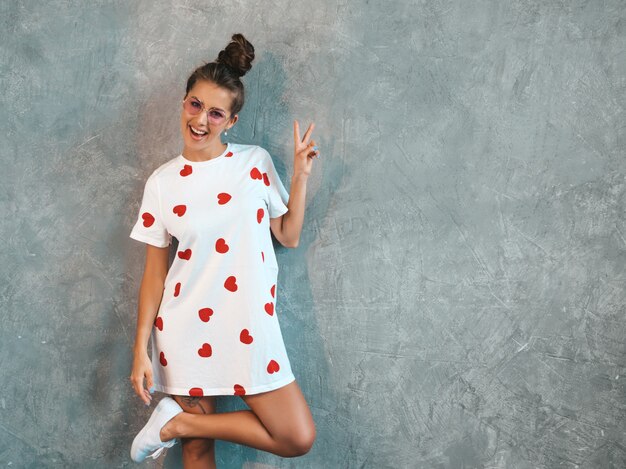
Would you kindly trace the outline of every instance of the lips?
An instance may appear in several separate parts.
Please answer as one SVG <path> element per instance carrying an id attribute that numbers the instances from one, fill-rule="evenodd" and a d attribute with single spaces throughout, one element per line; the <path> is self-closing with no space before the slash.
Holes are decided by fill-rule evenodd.
<path id="1" fill-rule="evenodd" d="M 208 134 L 208 132 L 205 134 L 201 136 L 196 135 L 191 129 L 191 125 L 188 125 L 189 133 L 192 139 L 198 141 L 199 141 L 205 138 Z"/>

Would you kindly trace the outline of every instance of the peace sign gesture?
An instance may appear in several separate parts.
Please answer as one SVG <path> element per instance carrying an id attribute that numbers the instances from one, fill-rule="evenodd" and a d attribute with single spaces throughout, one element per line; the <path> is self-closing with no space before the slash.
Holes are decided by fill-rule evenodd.
<path id="1" fill-rule="evenodd" d="M 315 124 L 312 122 L 301 140 L 300 135 L 299 124 L 297 120 L 294 120 L 294 175 L 303 175 L 308 177 L 310 175 L 313 158 L 318 157 L 319 159 L 319 151 L 315 145 L 315 140 L 309 140 Z"/>

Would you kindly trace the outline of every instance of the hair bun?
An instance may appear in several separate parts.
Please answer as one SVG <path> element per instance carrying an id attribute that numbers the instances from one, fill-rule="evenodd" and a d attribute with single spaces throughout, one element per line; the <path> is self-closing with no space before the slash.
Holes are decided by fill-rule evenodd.
<path id="1" fill-rule="evenodd" d="M 251 69 L 251 64 L 255 57 L 253 45 L 240 33 L 237 33 L 232 35 L 231 42 L 219 53 L 215 62 L 223 65 L 231 69 L 236 75 L 240 77 L 246 74 Z"/>

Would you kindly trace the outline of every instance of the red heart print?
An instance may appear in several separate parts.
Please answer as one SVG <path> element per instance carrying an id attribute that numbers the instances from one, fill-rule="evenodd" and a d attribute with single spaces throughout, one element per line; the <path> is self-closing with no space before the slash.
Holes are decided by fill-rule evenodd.
<path id="1" fill-rule="evenodd" d="M 280 368 L 278 363 L 274 360 L 270 360 L 269 364 L 268 362 L 267 371 L 268 373 L 272 374 L 275 372 L 279 371 Z"/>
<path id="2" fill-rule="evenodd" d="M 264 211 L 263 208 L 259 208 L 257 211 L 257 222 L 260 224 L 262 220 L 264 215 Z"/>
<path id="3" fill-rule="evenodd" d="M 199 397 L 203 397 L 203 392 L 202 388 L 198 387 L 194 387 L 189 389 L 189 396 Z"/>
<path id="4" fill-rule="evenodd" d="M 202 357 L 210 357 L 212 354 L 212 349 L 209 343 L 203 343 L 202 347 L 198 350 L 198 354 Z"/>
<path id="5" fill-rule="evenodd" d="M 216 242 L 215 247 L 216 251 L 220 253 L 225 253 L 229 250 L 229 246 L 228 245 L 223 238 L 219 238 Z"/>
<path id="6" fill-rule="evenodd" d="M 224 156 L 227 157 L 231 157 L 233 156 L 233 152 L 229 152 Z"/>
<path id="7" fill-rule="evenodd" d="M 188 176 L 188 175 L 192 174 L 192 166 L 187 164 L 185 164 L 183 168 L 180 172 L 179 174 L 184 177 Z"/>
<path id="8" fill-rule="evenodd" d="M 227 193 L 219 193 L 217 197 L 218 197 L 218 203 L 221 205 L 225 204 L 231 199 L 231 195 Z"/>
<path id="9" fill-rule="evenodd" d="M 271 315 L 269 316 L 273 315 L 274 311 L 274 304 L 271 302 L 265 304 L 264 308 L 267 314 Z"/>
<path id="10" fill-rule="evenodd" d="M 184 215 L 186 211 L 186 205 L 178 205 L 173 208 L 173 212 L 176 214 L 180 217 Z"/>
<path id="11" fill-rule="evenodd" d="M 177 297 L 179 295 L 181 287 L 181 282 L 179 282 L 175 285 L 174 296 Z"/>
<path id="12" fill-rule="evenodd" d="M 228 290 L 232 292 L 235 292 L 238 288 L 237 284 L 236 283 L 236 277 L 234 276 L 229 276 L 224 283 L 224 287 Z"/>
<path id="13" fill-rule="evenodd" d="M 243 329 L 240 334 L 240 341 L 245 344 L 249 344 L 252 343 L 253 339 L 248 330 L 249 329 Z"/>
<path id="14" fill-rule="evenodd" d="M 203 322 L 207 322 L 210 320 L 210 316 L 214 314 L 212 309 L 207 307 L 208 308 L 203 308 L 198 311 L 199 316 L 200 318 Z"/>
<path id="15" fill-rule="evenodd" d="M 242 386 L 238 384 L 235 384 L 234 387 L 234 395 L 245 395 L 246 393 L 245 388 Z"/>
<path id="16" fill-rule="evenodd" d="M 267 173 L 264 172 L 263 175 L 263 179 L 264 183 L 266 186 L 270 186 L 270 182 Z"/>
<path id="17" fill-rule="evenodd" d="M 250 174 L 251 178 L 257 180 L 255 179 L 261 180 L 263 177 L 259 169 L 255 167 L 253 167 L 253 168 L 250 172 Z"/>
<path id="18" fill-rule="evenodd" d="M 160 352 L 159 360 L 161 365 L 164 366 L 168 365 L 167 364 L 167 361 L 165 357 L 164 352 Z"/>
<path id="19" fill-rule="evenodd" d="M 143 227 L 148 227 L 152 226 L 155 220 L 154 216 L 150 213 L 145 211 L 142 215 L 143 223 Z"/>
<path id="20" fill-rule="evenodd" d="M 276 286 L 275 284 L 271 287 L 270 292 L 273 298 L 275 298 L 275 290 Z"/>
<path id="21" fill-rule="evenodd" d="M 157 316 L 157 317 L 154 323 L 155 327 L 161 331 L 163 330 L 163 321 L 161 316 Z"/>
<path id="22" fill-rule="evenodd" d="M 187 249 L 183 251 L 178 251 L 178 257 L 182 259 L 189 260 L 191 256 L 192 252 L 192 250 L 188 248 L 189 249 Z"/>
<path id="23" fill-rule="evenodd" d="M 264 253 L 265 252 L 261 251 L 262 256 L 262 260 L 264 263 Z"/>

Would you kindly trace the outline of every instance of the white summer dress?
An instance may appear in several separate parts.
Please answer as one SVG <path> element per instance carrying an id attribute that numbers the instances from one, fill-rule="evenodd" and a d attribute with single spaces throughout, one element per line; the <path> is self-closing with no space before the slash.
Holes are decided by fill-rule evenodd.
<path id="1" fill-rule="evenodd" d="M 175 258 L 166 276 L 163 295 L 151 333 L 153 379 L 156 390 L 169 394 L 192 396 L 257 394 L 281 387 L 295 380 L 283 341 L 276 308 L 278 267 L 272 242 L 269 220 L 287 213 L 289 195 L 278 176 L 270 154 L 260 146 L 229 143 L 223 154 L 208 161 L 196 162 L 188 160 L 181 154 L 158 167 L 147 179 L 137 220 L 129 237 L 159 247 L 168 247 L 175 236 L 179 243 Z"/>

